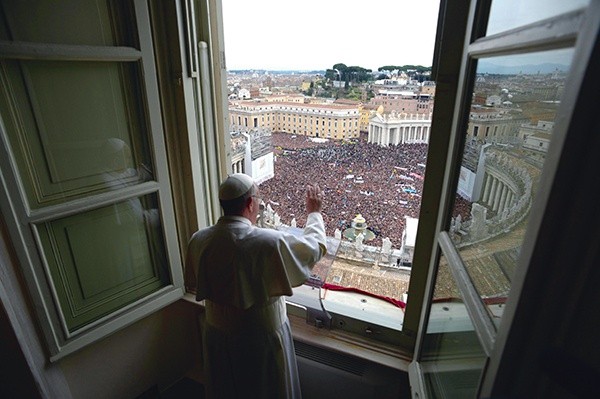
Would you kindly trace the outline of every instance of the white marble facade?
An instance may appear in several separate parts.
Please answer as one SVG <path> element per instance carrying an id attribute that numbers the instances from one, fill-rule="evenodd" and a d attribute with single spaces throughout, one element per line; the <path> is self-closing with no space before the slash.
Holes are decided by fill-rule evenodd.
<path id="1" fill-rule="evenodd" d="M 376 115 L 370 120 L 368 130 L 368 142 L 385 146 L 403 144 L 411 144 L 424 143 L 428 145 L 431 127 L 431 114 L 397 114 L 393 112 L 389 114 Z"/>

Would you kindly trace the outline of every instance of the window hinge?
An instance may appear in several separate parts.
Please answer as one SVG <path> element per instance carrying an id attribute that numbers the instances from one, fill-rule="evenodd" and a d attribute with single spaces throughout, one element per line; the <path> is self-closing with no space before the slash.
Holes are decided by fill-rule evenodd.
<path id="1" fill-rule="evenodd" d="M 326 311 L 322 309 L 307 308 L 307 315 L 306 322 L 319 328 L 324 328 L 331 329 L 332 320 L 332 316 Z"/>

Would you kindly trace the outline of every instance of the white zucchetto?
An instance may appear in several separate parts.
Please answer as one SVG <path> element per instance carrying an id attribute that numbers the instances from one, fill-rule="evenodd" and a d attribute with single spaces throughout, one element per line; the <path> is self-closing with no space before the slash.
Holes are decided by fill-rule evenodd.
<path id="1" fill-rule="evenodd" d="M 248 175 L 241 173 L 236 173 L 228 176 L 221 184 L 219 190 L 219 200 L 231 200 L 240 197 L 245 194 L 253 187 L 255 183 L 253 179 Z"/>

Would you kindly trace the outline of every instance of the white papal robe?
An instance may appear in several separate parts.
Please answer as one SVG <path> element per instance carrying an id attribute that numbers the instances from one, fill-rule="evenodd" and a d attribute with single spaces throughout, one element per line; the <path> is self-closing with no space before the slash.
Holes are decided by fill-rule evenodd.
<path id="1" fill-rule="evenodd" d="M 301 398 L 300 387 L 291 331 L 285 308 L 285 296 L 292 296 L 292 287 L 299 286 L 307 280 L 314 265 L 326 252 L 326 239 L 323 219 L 319 212 L 308 214 L 307 223 L 302 235 L 295 235 L 280 231 L 255 227 L 246 217 L 224 216 L 213 226 L 199 230 L 192 237 L 189 243 L 186 265 L 196 271 L 197 291 L 196 300 L 206 300 L 206 321 L 203 331 L 203 353 L 205 364 L 207 394 L 209 398 Z"/>

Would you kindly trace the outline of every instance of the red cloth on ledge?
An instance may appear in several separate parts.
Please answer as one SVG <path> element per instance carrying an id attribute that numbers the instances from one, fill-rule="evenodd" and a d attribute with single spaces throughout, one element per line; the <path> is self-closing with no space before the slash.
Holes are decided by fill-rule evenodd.
<path id="1" fill-rule="evenodd" d="M 374 294 L 357 288 L 349 287 L 345 287 L 327 283 L 322 284 L 322 288 L 327 289 L 334 291 L 348 291 L 366 295 L 380 299 L 391 303 L 397 307 L 404 309 L 406 305 L 403 301 L 388 297 Z"/>

